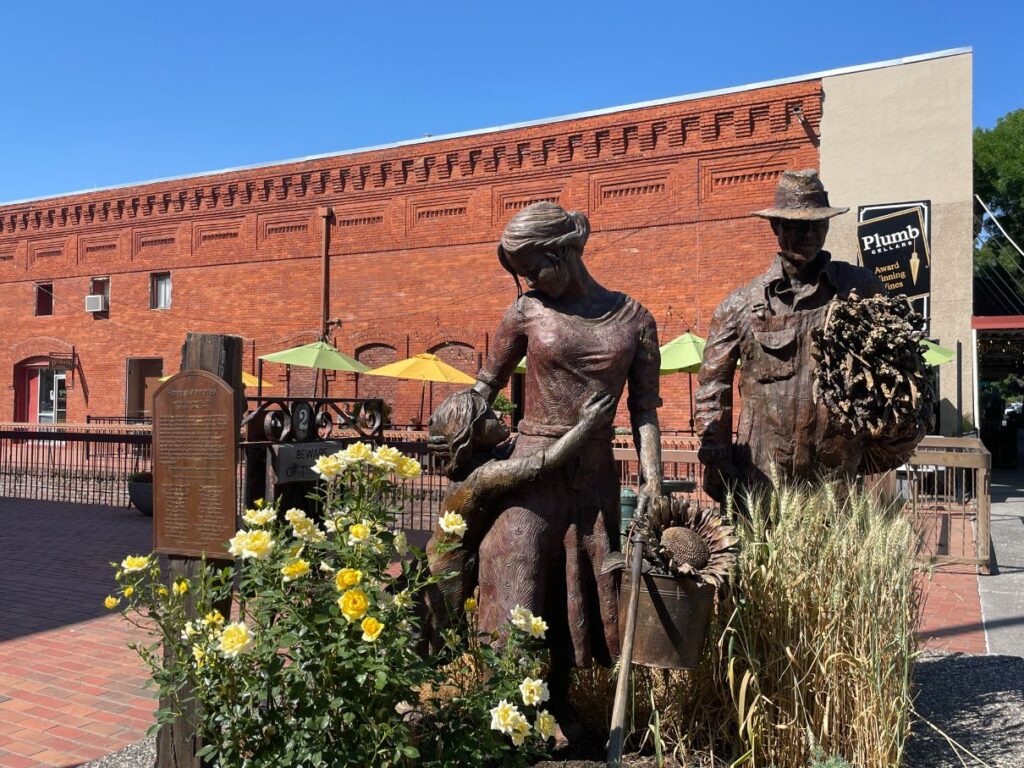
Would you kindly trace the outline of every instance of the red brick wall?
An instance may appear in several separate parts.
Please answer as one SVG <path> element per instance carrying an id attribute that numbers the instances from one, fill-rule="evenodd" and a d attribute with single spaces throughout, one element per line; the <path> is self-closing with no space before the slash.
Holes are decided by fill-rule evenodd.
<path id="1" fill-rule="evenodd" d="M 13 417 L 13 367 L 28 356 L 77 350 L 82 364 L 68 402 L 69 421 L 84 421 L 86 414 L 123 415 L 127 357 L 163 357 L 165 373 L 177 370 L 185 331 L 238 333 L 246 338 L 246 359 L 314 339 L 320 321 L 321 222 L 316 207 L 331 205 L 331 315 L 345 322 L 334 338 L 340 348 L 374 365 L 432 349 L 467 373 L 473 371 L 515 289 L 496 261 L 494 246 L 506 219 L 529 202 L 546 198 L 588 213 L 594 230 L 584 258 L 598 281 L 640 299 L 655 315 L 663 343 L 687 330 L 705 335 L 713 309 L 725 294 L 765 268 L 775 250 L 768 225 L 747 213 L 768 204 L 781 169 L 817 166 L 818 153 L 803 126 L 788 116 L 797 104 L 815 128 L 822 112 L 819 80 L 547 124 L 261 168 L 0 207 L 0 421 Z M 419 412 L 421 385 L 340 374 L 331 383 L 331 394 L 383 396 L 395 402 L 395 422 L 408 422 Z M 685 429 L 690 418 L 686 375 L 662 378 L 665 429 Z M 108 319 L 96 319 L 83 310 L 91 276 L 111 276 L 111 308 Z M 169 310 L 149 310 L 149 273 L 171 271 L 174 302 Z M 33 318 L 33 285 L 40 280 L 54 282 L 55 315 Z M 293 368 L 290 389 L 303 395 L 312 384 L 308 373 Z M 425 412 L 450 389 L 436 384 L 426 395 Z M 266 378 L 284 390 L 283 368 L 267 366 Z"/>

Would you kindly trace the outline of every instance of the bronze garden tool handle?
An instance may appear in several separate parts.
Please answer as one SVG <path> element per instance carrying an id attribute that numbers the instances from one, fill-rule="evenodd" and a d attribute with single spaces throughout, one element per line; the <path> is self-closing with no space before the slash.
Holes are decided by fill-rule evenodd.
<path id="1" fill-rule="evenodd" d="M 632 539 L 632 547 L 630 561 L 630 591 L 627 609 L 625 632 L 619 662 L 619 666 L 609 738 L 607 764 L 611 768 L 617 768 L 621 765 L 624 737 L 624 725 L 635 634 L 644 545 L 647 538 L 637 530 Z"/>

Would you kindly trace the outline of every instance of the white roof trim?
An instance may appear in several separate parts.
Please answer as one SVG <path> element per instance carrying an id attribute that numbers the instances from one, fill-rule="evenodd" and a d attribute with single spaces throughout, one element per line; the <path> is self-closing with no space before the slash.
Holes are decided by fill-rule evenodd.
<path id="1" fill-rule="evenodd" d="M 565 115 L 459 132 L 325 153 L 278 161 L 254 164 L 95 188 L 0 203 L 0 206 L 20 205 L 45 200 L 148 185 L 258 169 L 265 169 L 317 160 L 418 145 L 543 125 L 611 114 L 623 111 L 659 106 L 830 77 L 915 63 L 947 57 L 972 53 L 972 47 L 968 46 L 871 63 L 851 66 L 748 84 L 598 109 Z"/>

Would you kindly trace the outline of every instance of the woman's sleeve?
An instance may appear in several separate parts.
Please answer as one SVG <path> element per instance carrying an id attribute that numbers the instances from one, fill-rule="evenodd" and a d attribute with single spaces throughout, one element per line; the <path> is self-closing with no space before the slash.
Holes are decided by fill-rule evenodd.
<path id="1" fill-rule="evenodd" d="M 630 412 L 636 414 L 655 410 L 663 404 L 660 395 L 660 352 L 658 342 L 656 323 L 653 317 L 647 310 L 643 308 L 639 331 L 639 339 L 628 374 L 629 393 L 627 403 Z"/>
<path id="2" fill-rule="evenodd" d="M 507 383 L 522 357 L 526 354 L 527 344 L 527 337 L 525 329 L 525 310 L 522 306 L 522 301 L 517 301 L 508 308 L 496 332 L 490 348 L 489 356 L 477 375 L 477 380 L 496 390 L 503 388 Z"/>
<path id="3" fill-rule="evenodd" d="M 502 495 L 526 484 L 534 482 L 545 472 L 546 456 L 542 449 L 525 456 L 504 460 L 493 460 L 475 470 L 466 483 L 472 487 L 474 501 L 482 505 L 494 497 Z"/>

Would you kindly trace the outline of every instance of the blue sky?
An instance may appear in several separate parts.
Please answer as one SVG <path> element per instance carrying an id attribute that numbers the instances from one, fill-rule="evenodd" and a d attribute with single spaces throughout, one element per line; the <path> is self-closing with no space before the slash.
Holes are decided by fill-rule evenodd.
<path id="1" fill-rule="evenodd" d="M 573 2 L 445 2 L 423 3 L 289 2 L 60 2 L 6 4 L 0 17 L 0 70 L 5 74 L 0 104 L 0 202 L 266 162 L 547 117 L 965 46 L 974 47 L 975 125 L 990 128 L 1001 114 L 1024 106 L 1024 46 L 1016 39 L 1024 25 L 1024 3 L 1014 0 L 976 3 L 965 0 L 820 2 Z"/>

